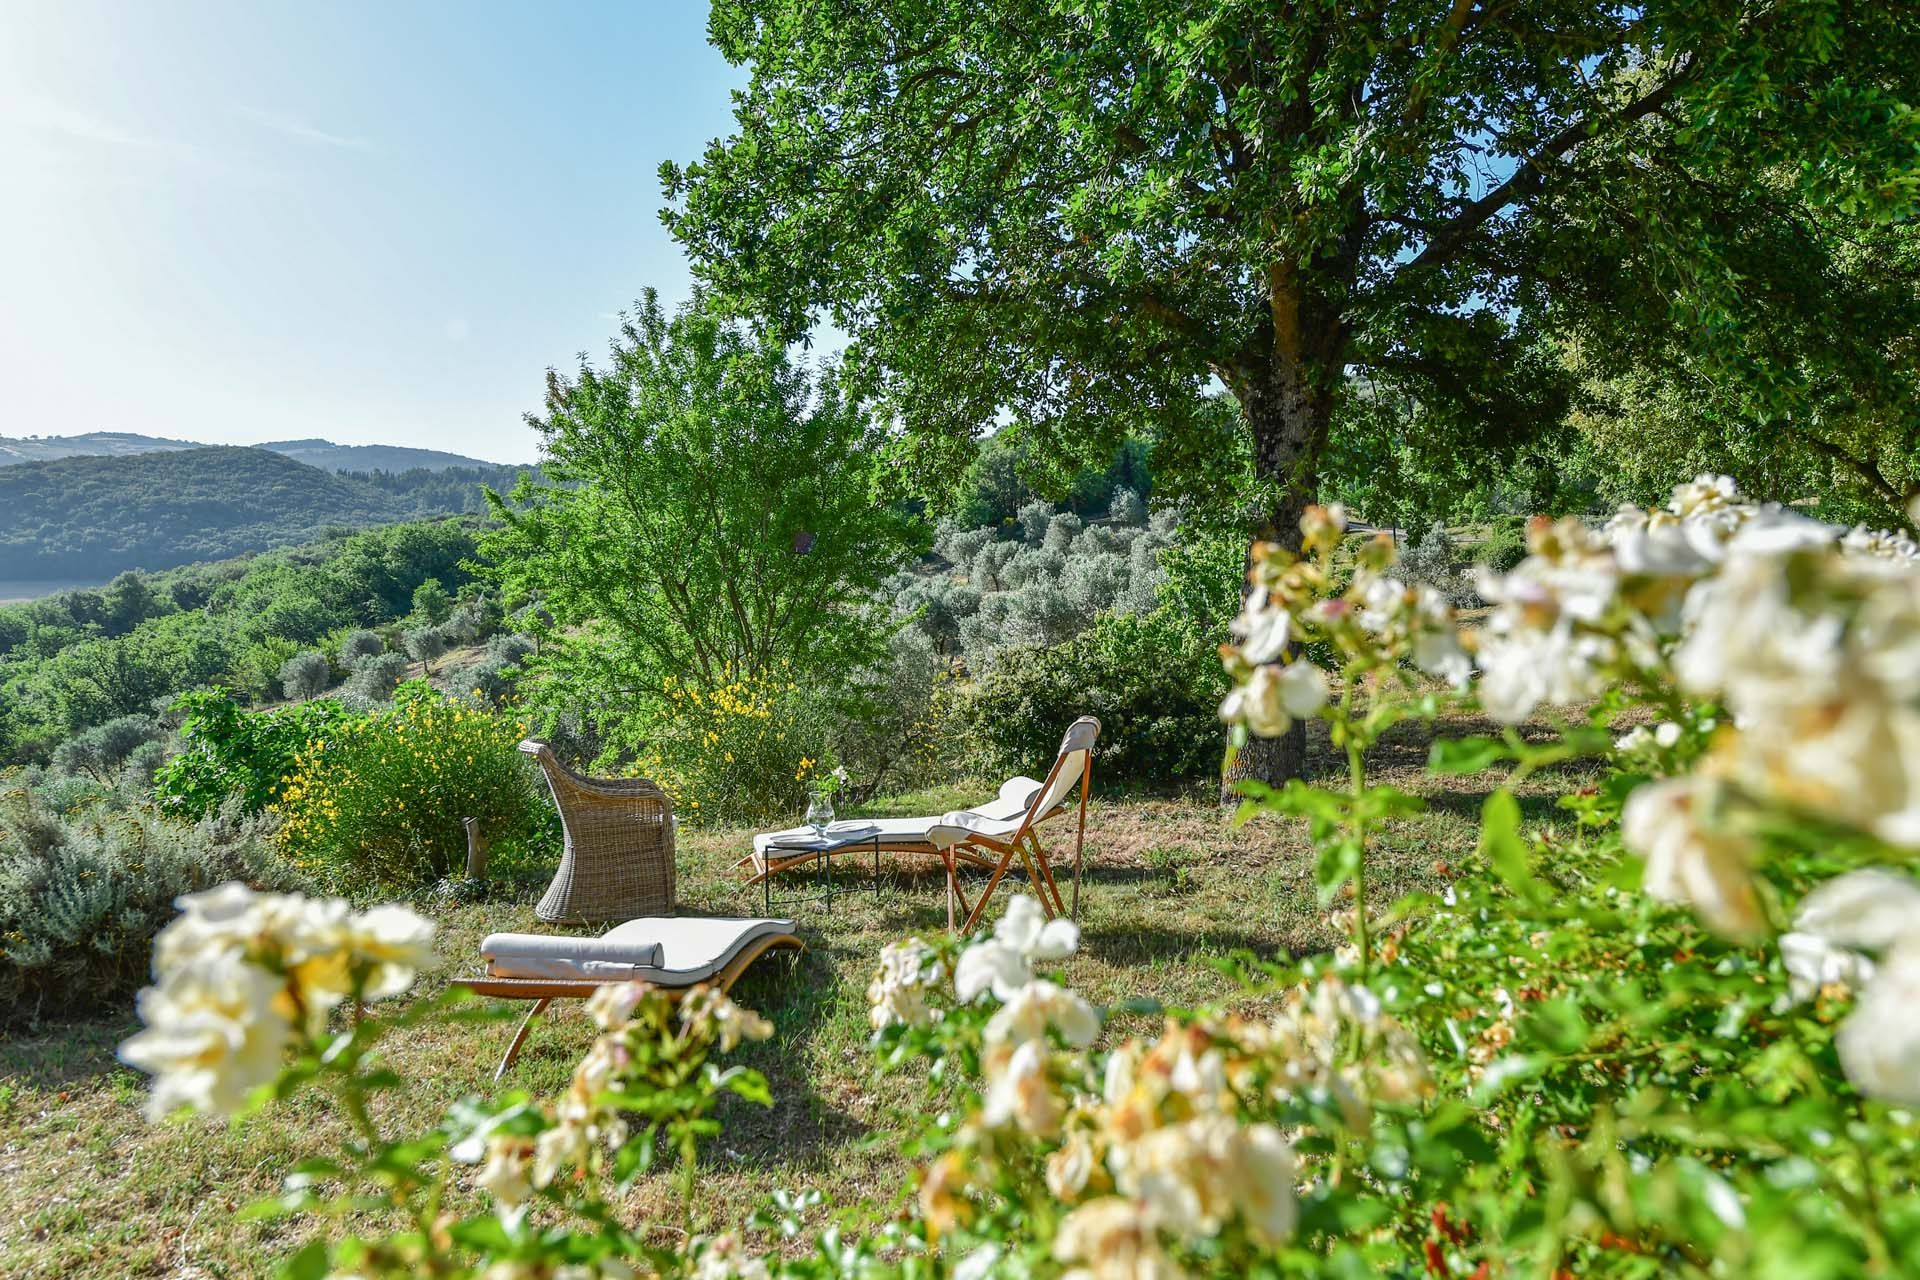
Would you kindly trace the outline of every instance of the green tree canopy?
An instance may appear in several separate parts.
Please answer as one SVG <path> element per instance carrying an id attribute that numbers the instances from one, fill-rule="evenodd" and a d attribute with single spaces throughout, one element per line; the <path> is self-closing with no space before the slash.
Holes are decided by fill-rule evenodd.
<path id="1" fill-rule="evenodd" d="M 1910 105 L 1920 57 L 1920 14 L 1912 6 L 1742 0 L 1262 2 L 1251 0 L 1012 0 L 966 5 L 800 0 L 720 0 L 710 21 L 714 44 L 753 76 L 736 103 L 737 130 L 690 166 L 664 165 L 669 222 L 706 280 L 751 300 L 793 335 L 824 316 L 843 328 L 919 445 L 923 476 L 947 474 L 972 432 L 1010 412 L 1077 457 L 1110 453 L 1116 433 L 1144 417 L 1178 429 L 1213 384 L 1238 400 L 1258 475 L 1273 487 L 1264 526 L 1279 531 L 1318 486 L 1343 394 L 1355 376 L 1420 410 L 1416 429 L 1485 458 L 1563 416 L 1569 378 L 1541 352 L 1540 326 L 1611 308 L 1614 340 L 1642 325 L 1684 335 L 1727 376 L 1775 377 L 1762 358 L 1781 326 L 1747 326 L 1752 311 L 1818 316 L 1835 276 L 1794 263 L 1801 287 L 1783 290 L 1775 251 L 1795 209 L 1864 229 L 1913 211 L 1920 121 Z"/>
<path id="2" fill-rule="evenodd" d="M 847 672 L 880 650 L 888 624 L 872 593 L 917 547 L 920 528 L 908 515 L 874 496 L 885 435 L 860 398 L 846 391 L 831 367 L 816 372 L 790 360 L 784 343 L 721 319 L 701 295 L 669 319 L 650 290 L 624 325 L 604 372 L 584 362 L 571 380 L 550 373 L 546 416 L 530 418 L 547 453 L 546 483 L 523 482 L 509 502 L 495 500 L 504 524 L 483 546 L 511 597 L 543 602 L 549 643 L 529 663 L 554 700 L 604 718 L 646 712 L 669 677 L 708 685 L 784 663 L 804 673 Z"/>

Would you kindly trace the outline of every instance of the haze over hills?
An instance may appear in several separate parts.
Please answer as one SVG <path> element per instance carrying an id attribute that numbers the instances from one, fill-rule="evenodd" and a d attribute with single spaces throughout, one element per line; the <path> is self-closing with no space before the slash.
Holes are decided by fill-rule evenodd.
<path id="1" fill-rule="evenodd" d="M 0 466 L 0 579 L 103 580 L 126 568 L 158 569 L 309 540 L 328 526 L 360 527 L 430 515 L 483 511 L 482 485 L 508 490 L 525 468 L 480 464 L 363 476 L 337 474 L 264 447 L 204 446 L 105 456 L 75 456 Z"/>
<path id="2" fill-rule="evenodd" d="M 323 470 L 368 473 L 375 471 L 398 472 L 420 469 L 438 471 L 453 468 L 492 467 L 500 464 L 443 451 L 392 445 L 340 445 L 318 438 L 264 443 L 253 447 L 278 453 Z M 77 457 L 120 457 L 215 447 L 193 442 L 122 432 L 92 432 L 77 435 L 24 438 L 0 437 L 0 466 Z"/>
<path id="3" fill-rule="evenodd" d="M 17 438 L 0 437 L 0 466 L 81 456 L 126 456 L 161 451 L 185 450 L 201 447 L 191 442 L 120 432 L 91 432 L 78 435 Z"/>

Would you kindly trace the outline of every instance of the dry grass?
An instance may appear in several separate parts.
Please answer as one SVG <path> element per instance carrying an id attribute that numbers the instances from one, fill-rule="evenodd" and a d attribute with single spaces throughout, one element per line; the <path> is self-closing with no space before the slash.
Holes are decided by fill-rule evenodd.
<path id="1" fill-rule="evenodd" d="M 322 1104 L 309 1097 L 230 1127 L 192 1120 L 151 1128 L 141 1119 L 142 1079 L 114 1061 L 113 1047 L 134 1025 L 128 1013 L 0 1040 L 0 1275 L 18 1278 L 259 1276 L 314 1224 L 237 1222 L 233 1211 L 273 1191 L 294 1160 L 325 1151 L 339 1134 Z M 919 1123 L 921 1091 L 908 1081 L 877 1079 L 867 1056 L 864 989 L 883 942 L 945 927 L 941 881 L 929 866 L 889 862 L 876 893 L 868 873 L 844 863 L 831 915 L 817 903 L 790 906 L 811 946 L 803 956 L 764 963 L 735 993 L 774 1020 L 776 1037 L 745 1054 L 772 1081 L 776 1107 L 730 1106 L 725 1135 L 705 1152 L 695 1227 L 730 1224 L 771 1190 L 816 1188 L 856 1214 L 889 1213 L 907 1180 L 894 1138 Z M 1300 823 L 1260 820 L 1236 831 L 1208 798 L 1097 801 L 1090 812 L 1082 903 L 1083 951 L 1066 966 L 1070 981 L 1098 1002 L 1146 994 L 1176 1005 L 1231 999 L 1236 984 L 1210 963 L 1243 951 L 1264 958 L 1322 949 L 1333 941 L 1313 892 L 1312 856 Z M 1384 900 L 1414 889 L 1436 890 L 1473 840 L 1474 818 L 1491 778 L 1437 781 L 1423 775 L 1424 741 L 1411 736 L 1381 746 L 1376 777 L 1428 795 L 1432 811 L 1389 832 L 1370 863 Z M 490 1069 L 511 1031 L 507 1025 L 430 1028 L 392 1047 L 392 1064 L 413 1085 L 384 1102 L 390 1125 L 428 1127 L 456 1097 L 491 1090 Z M 745 832 L 689 832 L 681 841 L 683 909 L 691 914 L 759 914 L 760 892 L 742 892 L 727 870 L 746 845 Z M 557 1010 L 537 1031 L 506 1085 L 542 1094 L 559 1090 L 591 1036 L 578 1012 Z M 442 911 L 442 949 L 456 969 L 469 964 L 485 932 L 530 926 L 539 886 L 520 886 L 512 898 Z M 629 1209 L 634 1220 L 676 1231 L 685 1219 L 666 1178 L 638 1186 Z M 895 798 L 886 809 L 936 811 L 980 797 L 961 790 Z M 797 877 L 778 891 L 797 895 L 817 886 Z"/>

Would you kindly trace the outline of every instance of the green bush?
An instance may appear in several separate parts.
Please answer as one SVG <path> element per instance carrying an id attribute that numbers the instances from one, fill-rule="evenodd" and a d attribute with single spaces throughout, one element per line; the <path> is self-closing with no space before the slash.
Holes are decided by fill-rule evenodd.
<path id="1" fill-rule="evenodd" d="M 474 817 L 491 843 L 508 855 L 542 832 L 550 806 L 535 789 L 536 773 L 515 748 L 526 732 L 525 722 L 488 710 L 473 701 L 437 693 L 421 680 L 401 685 L 392 705 L 362 716 L 344 717 L 301 747 L 271 807 L 283 818 L 276 839 L 293 864 L 323 884 L 359 891 L 370 885 L 406 889 L 424 888 L 463 867 L 466 847 L 465 818 Z"/>
<path id="2" fill-rule="evenodd" d="M 788 670 L 778 668 L 747 675 L 732 675 L 717 685 L 702 687 L 670 680 L 666 689 L 667 711 L 646 730 L 646 744 L 638 753 L 637 772 L 656 780 L 671 797 L 682 820 L 756 824 L 795 822 L 805 810 L 807 783 L 830 767 L 831 719 L 820 698 L 800 686 Z"/>
<path id="3" fill-rule="evenodd" d="M 1018 773 L 1036 776 L 1050 764 L 1066 726 L 1082 714 L 1096 715 L 1103 724 L 1093 772 L 1097 785 L 1159 789 L 1217 777 L 1225 739 L 1216 712 L 1226 688 L 1226 676 L 1196 627 L 1169 608 L 1145 615 L 1109 613 L 1081 634 L 1057 646 L 1008 648 L 961 696 L 956 716 L 965 733 L 969 765 L 994 776 Z"/>
<path id="4" fill-rule="evenodd" d="M 349 713 L 336 700 L 316 700 L 267 712 L 249 713 L 224 691 L 203 690 L 181 696 L 172 707 L 182 715 L 181 752 L 160 769 L 155 780 L 155 797 L 166 814 L 191 820 L 203 819 L 232 801 L 244 815 L 260 813 L 272 804 L 302 749 L 345 719 Z"/>
<path id="5" fill-rule="evenodd" d="M 293 873 L 272 849 L 266 819 L 241 817 L 232 809 L 189 824 L 169 821 L 151 804 L 128 804 L 115 793 L 77 779 L 42 779 L 27 771 L 0 778 L 0 1024 L 67 1014 L 119 1003 L 148 976 L 150 938 L 175 915 L 174 899 L 231 879 L 273 887 L 289 887 Z"/>

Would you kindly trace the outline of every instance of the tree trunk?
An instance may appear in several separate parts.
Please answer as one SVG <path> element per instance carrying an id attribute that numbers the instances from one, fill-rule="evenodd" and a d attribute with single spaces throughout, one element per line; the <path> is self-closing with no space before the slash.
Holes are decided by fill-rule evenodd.
<path id="1" fill-rule="evenodd" d="M 1299 520 L 1316 495 L 1318 461 L 1330 423 L 1333 399 L 1331 389 L 1316 384 L 1313 372 L 1298 362 L 1277 360 L 1265 376 L 1250 383 L 1241 398 L 1252 440 L 1256 476 L 1278 487 L 1272 507 L 1252 532 L 1254 538 L 1297 549 L 1300 541 Z M 1304 724 L 1297 723 L 1276 739 L 1251 738 L 1222 773 L 1221 803 L 1237 804 L 1240 798 L 1232 784 L 1246 778 L 1277 785 L 1305 773 L 1306 737 Z"/>

